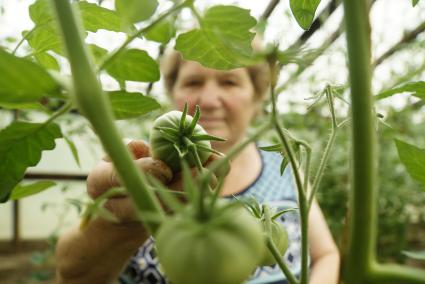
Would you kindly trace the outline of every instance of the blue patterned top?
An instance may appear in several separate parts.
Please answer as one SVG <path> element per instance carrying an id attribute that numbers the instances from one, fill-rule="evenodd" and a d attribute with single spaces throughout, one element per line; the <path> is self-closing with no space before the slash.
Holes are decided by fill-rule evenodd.
<path id="1" fill-rule="evenodd" d="M 260 151 L 262 166 L 261 173 L 253 183 L 243 191 L 238 194 L 238 196 L 254 196 L 259 203 L 267 203 L 271 208 L 275 207 L 279 211 L 285 209 L 297 207 L 297 195 L 290 167 L 286 167 L 282 176 L 280 174 L 280 166 L 282 158 L 278 153 Z M 154 284 L 169 283 L 161 271 L 157 257 L 154 249 L 154 238 L 149 238 L 132 258 L 124 271 L 120 277 L 120 283 Z M 285 262 L 294 275 L 299 275 L 301 265 L 301 233 L 299 221 L 299 215 L 297 211 L 291 211 L 282 215 L 277 221 L 281 222 L 285 227 L 287 231 L 289 240 L 289 246 L 284 256 Z M 273 283 L 285 284 L 287 282 L 285 277 L 277 265 L 258 267 L 251 277 L 247 280 L 246 284 Z"/>

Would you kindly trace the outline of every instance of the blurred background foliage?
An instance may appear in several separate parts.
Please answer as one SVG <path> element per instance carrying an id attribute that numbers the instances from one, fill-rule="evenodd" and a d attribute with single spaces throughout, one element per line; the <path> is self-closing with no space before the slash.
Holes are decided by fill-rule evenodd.
<path id="1" fill-rule="evenodd" d="M 423 137 L 425 137 L 425 109 L 423 100 L 414 102 L 409 102 L 401 109 L 389 106 L 385 108 L 386 116 L 382 119 L 377 119 L 378 144 L 380 153 L 378 158 L 379 176 L 379 211 L 378 254 L 380 260 L 404 262 L 406 258 L 400 251 L 419 249 L 425 247 L 425 192 L 420 184 L 412 179 L 399 159 L 394 140 L 396 138 L 403 140 L 423 148 L 425 145 Z M 349 127 L 344 127 L 338 130 L 334 146 L 330 156 L 329 162 L 317 194 L 317 198 L 321 206 L 335 239 L 340 247 L 344 245 L 343 239 L 350 179 L 350 134 Z M 285 125 L 297 138 L 302 138 L 313 146 L 313 174 L 326 143 L 325 138 L 330 134 L 330 117 L 323 114 L 329 111 L 326 103 L 317 105 L 305 114 L 292 112 L 281 115 Z M 339 118 L 340 122 L 346 118 Z"/>

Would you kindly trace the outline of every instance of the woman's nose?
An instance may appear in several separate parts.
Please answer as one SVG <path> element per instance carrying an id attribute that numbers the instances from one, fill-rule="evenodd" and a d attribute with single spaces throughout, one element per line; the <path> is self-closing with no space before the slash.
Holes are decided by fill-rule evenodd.
<path id="1" fill-rule="evenodd" d="M 207 82 L 200 91 L 201 91 L 198 98 L 198 103 L 201 109 L 212 108 L 216 108 L 221 106 L 221 101 L 222 91 L 218 85 L 214 82 Z"/>

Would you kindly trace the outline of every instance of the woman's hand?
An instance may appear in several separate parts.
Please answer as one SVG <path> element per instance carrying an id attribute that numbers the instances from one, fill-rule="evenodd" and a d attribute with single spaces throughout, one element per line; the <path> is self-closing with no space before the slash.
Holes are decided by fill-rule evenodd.
<path id="1" fill-rule="evenodd" d="M 127 146 L 133 156 L 135 165 L 142 171 L 153 176 L 166 185 L 170 184 L 173 178 L 172 170 L 163 162 L 159 160 L 155 160 L 150 157 L 150 150 L 148 144 L 147 144 L 141 140 L 134 140 L 127 144 Z M 87 180 L 87 191 L 90 197 L 94 199 L 98 197 L 110 189 L 121 185 L 119 177 L 116 172 L 113 165 L 108 157 L 105 157 L 89 174 Z M 120 220 L 123 224 L 136 222 L 137 220 L 134 206 L 129 196 L 125 195 L 110 197 L 104 206 Z"/>

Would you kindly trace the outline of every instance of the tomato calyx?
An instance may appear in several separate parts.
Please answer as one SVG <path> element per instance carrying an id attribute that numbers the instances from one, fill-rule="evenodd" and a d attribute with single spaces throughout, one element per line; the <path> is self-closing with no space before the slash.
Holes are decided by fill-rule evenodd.
<path id="1" fill-rule="evenodd" d="M 277 222 L 277 218 L 278 218 L 283 214 L 287 212 L 296 210 L 296 208 L 291 208 L 275 212 L 274 207 L 272 211 L 267 204 L 260 205 L 254 197 L 249 198 L 241 199 L 241 201 L 248 210 L 257 220 L 257 222 L 261 224 L 263 231 L 263 239 L 269 250 L 266 251 L 261 260 L 260 263 L 261 266 L 268 266 L 276 264 L 277 260 L 270 248 L 268 243 L 271 243 L 273 248 L 277 251 L 277 254 L 282 258 L 288 247 L 288 236 L 285 228 L 282 223 Z"/>
<path id="2" fill-rule="evenodd" d="M 151 145 L 153 157 L 160 159 L 167 163 L 174 172 L 181 170 L 181 161 L 186 160 L 190 167 L 197 166 L 199 170 L 212 153 L 222 155 L 221 153 L 211 148 L 211 141 L 225 141 L 225 139 L 210 135 L 197 123 L 200 117 L 200 111 L 199 106 L 197 106 L 193 117 L 188 114 L 188 108 L 186 103 L 183 112 L 173 111 L 166 113 L 155 120 L 151 134 Z"/>

